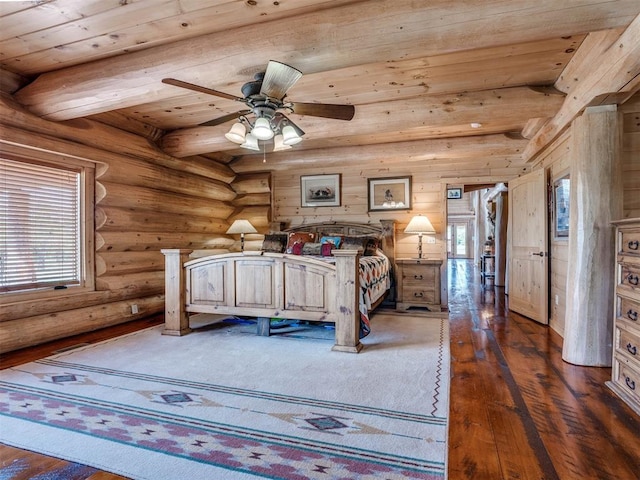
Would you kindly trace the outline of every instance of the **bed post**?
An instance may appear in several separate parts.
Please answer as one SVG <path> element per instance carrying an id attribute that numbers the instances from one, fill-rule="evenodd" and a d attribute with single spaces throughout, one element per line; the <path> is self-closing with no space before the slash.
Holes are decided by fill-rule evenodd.
<path id="1" fill-rule="evenodd" d="M 189 254 L 194 250 L 184 249 L 162 249 L 161 251 L 165 256 L 165 327 L 162 333 L 163 335 L 181 336 L 191 332 L 189 325 L 189 319 L 185 307 L 186 301 L 186 288 L 184 264 L 188 259 Z"/>
<path id="2" fill-rule="evenodd" d="M 331 349 L 335 351 L 358 353 L 363 347 L 359 340 L 360 321 L 359 300 L 359 256 L 357 250 L 334 250 L 333 255 L 336 259 L 336 311 L 335 334 L 335 344 Z"/>

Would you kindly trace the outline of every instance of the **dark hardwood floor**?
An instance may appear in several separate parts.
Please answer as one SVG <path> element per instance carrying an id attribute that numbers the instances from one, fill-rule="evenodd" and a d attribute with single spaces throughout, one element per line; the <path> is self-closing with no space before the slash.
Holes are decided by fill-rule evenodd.
<path id="1" fill-rule="evenodd" d="M 561 360 L 562 339 L 552 330 L 507 310 L 503 289 L 481 289 L 477 268 L 469 261 L 453 260 L 449 262 L 449 294 L 452 368 L 449 440 L 449 480 L 552 479 L 636 480 L 640 478 L 640 418 L 603 384 L 610 378 L 610 369 L 577 367 Z M 124 478 L 106 472 L 6 446 L 0 445 L 0 479 L 12 480 L 33 478 L 111 480 Z M 163 319 L 160 316 L 4 355 L 0 366 L 5 368 L 47 356 L 60 349 L 81 343 L 95 342 L 160 323 Z"/>
<path id="2" fill-rule="evenodd" d="M 451 260 L 449 264 L 449 293 L 452 369 L 449 441 L 449 479 L 455 479 L 636 480 L 640 478 L 640 418 L 604 385 L 610 379 L 611 369 L 579 367 L 561 361 L 562 338 L 551 329 L 507 310 L 503 288 L 483 289 L 479 283 L 477 270 L 470 261 Z"/>

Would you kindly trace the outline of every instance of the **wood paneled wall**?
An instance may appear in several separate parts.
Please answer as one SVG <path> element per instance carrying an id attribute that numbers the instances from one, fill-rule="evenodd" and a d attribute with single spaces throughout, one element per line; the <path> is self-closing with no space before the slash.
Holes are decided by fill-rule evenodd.
<path id="1" fill-rule="evenodd" d="M 444 251 L 444 237 L 446 225 L 444 210 L 445 184 L 431 181 L 427 169 L 414 170 L 397 168 L 392 172 L 386 171 L 381 172 L 374 168 L 366 169 L 332 168 L 326 171 L 318 167 L 292 172 L 274 171 L 274 220 L 294 226 L 306 223 L 333 221 L 361 223 L 377 223 L 382 219 L 392 219 L 396 221 L 396 258 L 415 257 L 417 253 L 417 235 L 404 235 L 404 229 L 412 217 L 418 213 L 428 215 L 436 231 L 435 243 L 427 243 L 426 237 L 423 241 L 423 251 L 425 256 L 431 258 L 446 258 Z M 380 212 L 368 212 L 367 178 L 399 177 L 405 175 L 412 177 L 412 209 Z M 341 207 L 302 207 L 300 195 L 300 175 L 336 174 L 341 173 L 342 194 Z"/>
<path id="2" fill-rule="evenodd" d="M 12 148 L 22 145 L 79 157 L 96 163 L 95 234 L 96 291 L 84 294 L 72 294 L 39 300 L 31 297 L 27 302 L 14 296 L 0 305 L 0 353 L 148 316 L 164 310 L 164 258 L 160 252 L 161 248 L 226 249 L 234 246 L 235 240 L 225 234 L 231 216 L 246 213 L 248 209 L 260 208 L 262 213 L 253 211 L 252 221 L 257 225 L 268 224 L 268 199 L 255 206 L 233 204 L 235 198 L 253 194 L 257 187 L 249 188 L 240 196 L 229 183 L 235 178 L 235 173 L 227 166 L 208 159 L 175 159 L 160 153 L 143 139 L 90 121 L 83 121 L 81 126 L 45 121 L 22 110 L 5 96 L 0 104 L 0 123 Z M 260 187 L 260 191 L 269 196 L 269 188 Z M 131 305 L 137 305 L 138 313 L 132 313 Z"/>
<path id="3" fill-rule="evenodd" d="M 431 178 L 428 165 L 424 165 L 407 167 L 398 166 L 391 171 L 389 169 L 367 168 L 332 167 L 328 169 L 317 167 L 292 171 L 273 171 L 273 193 L 274 221 L 293 226 L 309 223 L 335 221 L 361 223 L 377 223 L 382 219 L 392 219 L 396 221 L 396 258 L 417 257 L 418 239 L 417 235 L 406 235 L 403 230 L 413 216 L 420 213 L 428 216 L 437 232 L 432 242 L 423 236 L 423 255 L 427 258 L 446 259 L 445 231 L 446 227 L 445 207 L 446 183 Z M 400 177 L 398 176 L 412 176 L 412 207 L 410 211 L 405 210 L 378 212 L 368 212 L 368 178 Z M 341 205 L 337 207 L 301 207 L 300 175 L 335 174 L 341 174 Z M 446 261 L 442 268 L 443 304 L 446 304 Z"/>

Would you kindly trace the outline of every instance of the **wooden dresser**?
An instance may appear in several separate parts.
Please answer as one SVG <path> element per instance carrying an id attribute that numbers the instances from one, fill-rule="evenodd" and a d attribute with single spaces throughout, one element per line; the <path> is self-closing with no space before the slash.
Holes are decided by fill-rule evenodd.
<path id="1" fill-rule="evenodd" d="M 612 372 L 612 380 L 606 384 L 640 415 L 640 259 L 640 219 L 629 219 L 613 223 L 617 226 L 616 235 L 616 285 L 614 309 L 613 355 Z"/>
<path id="2" fill-rule="evenodd" d="M 397 295 L 396 310 L 407 310 L 412 307 L 423 308 L 433 312 L 441 312 L 440 277 L 440 269 L 442 264 L 442 260 L 433 260 L 413 258 L 413 259 L 396 259 L 397 281 Z"/>

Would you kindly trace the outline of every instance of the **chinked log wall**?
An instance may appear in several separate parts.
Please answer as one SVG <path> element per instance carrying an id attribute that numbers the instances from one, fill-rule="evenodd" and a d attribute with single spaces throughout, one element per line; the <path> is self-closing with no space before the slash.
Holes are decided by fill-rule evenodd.
<path id="1" fill-rule="evenodd" d="M 224 234 L 234 218 L 246 215 L 261 233 L 266 232 L 269 222 L 270 184 L 267 174 L 255 175 L 250 178 L 238 177 L 227 165 L 202 157 L 177 159 L 163 154 L 143 138 L 90 120 L 80 120 L 59 123 L 43 120 L 24 111 L 7 94 L 0 97 L 0 124 L 3 130 L 2 147 L 10 143 L 76 156 L 96 162 L 95 223 L 95 273 L 96 291 L 83 294 L 71 294 L 42 301 L 3 301 L 0 307 L 0 353 L 148 316 L 162 311 L 164 307 L 164 258 L 160 252 L 161 248 L 188 248 L 203 251 L 227 251 L 235 248 L 237 240 Z M 138 305 L 138 314 L 132 314 L 132 304 Z"/>

